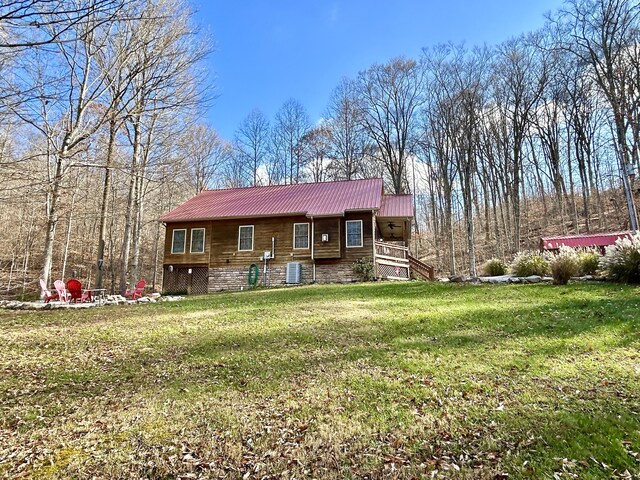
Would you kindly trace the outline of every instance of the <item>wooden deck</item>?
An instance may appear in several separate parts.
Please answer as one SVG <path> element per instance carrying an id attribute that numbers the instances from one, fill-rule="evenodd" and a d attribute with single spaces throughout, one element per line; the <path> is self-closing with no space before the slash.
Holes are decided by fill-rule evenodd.
<path id="1" fill-rule="evenodd" d="M 416 278 L 426 280 L 434 280 L 435 276 L 433 267 L 424 263 L 410 254 L 408 247 L 396 244 L 377 241 L 375 243 L 375 272 L 377 278 L 399 280 L 408 280 L 412 278 Z"/>
<path id="2" fill-rule="evenodd" d="M 399 280 L 410 280 L 410 274 L 409 251 L 407 247 L 390 243 L 375 241 L 375 256 L 376 278 Z"/>

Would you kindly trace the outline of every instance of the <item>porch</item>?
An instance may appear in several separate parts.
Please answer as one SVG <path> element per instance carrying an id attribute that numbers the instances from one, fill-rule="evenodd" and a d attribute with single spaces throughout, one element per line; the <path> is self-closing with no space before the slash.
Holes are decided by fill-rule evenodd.
<path id="1" fill-rule="evenodd" d="M 419 278 L 425 280 L 434 280 L 435 276 L 434 268 L 428 265 L 411 255 L 408 247 L 399 244 L 380 241 L 374 243 L 375 258 L 374 256 L 375 274 L 377 278 L 397 280 L 408 280 L 412 278 Z"/>
<path id="2" fill-rule="evenodd" d="M 375 273 L 375 277 L 380 278 L 398 280 L 410 280 L 410 265 L 408 257 L 409 253 L 408 247 L 385 242 L 377 241 L 374 244 L 375 258 L 374 256 Z"/>

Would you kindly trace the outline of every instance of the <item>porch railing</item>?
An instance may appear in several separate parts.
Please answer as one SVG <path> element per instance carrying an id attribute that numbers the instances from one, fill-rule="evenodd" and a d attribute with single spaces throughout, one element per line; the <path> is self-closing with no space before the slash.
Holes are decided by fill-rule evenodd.
<path id="1" fill-rule="evenodd" d="M 406 280 L 410 279 L 409 249 L 403 246 L 382 242 L 374 242 L 375 254 L 376 276 L 382 278 L 400 280 Z"/>
<path id="2" fill-rule="evenodd" d="M 418 259 L 409 254 L 408 258 L 410 265 L 412 278 L 415 278 L 432 281 L 435 280 L 435 271 L 433 266 L 429 265 Z"/>

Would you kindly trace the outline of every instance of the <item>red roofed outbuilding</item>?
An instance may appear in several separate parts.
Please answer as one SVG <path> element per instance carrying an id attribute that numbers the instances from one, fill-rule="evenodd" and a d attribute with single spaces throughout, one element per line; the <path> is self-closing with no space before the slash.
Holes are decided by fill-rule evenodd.
<path id="1" fill-rule="evenodd" d="M 555 252 L 562 246 L 566 246 L 577 249 L 584 248 L 597 248 L 604 255 L 606 247 L 614 244 L 619 238 L 631 238 L 631 231 L 624 232 L 602 233 L 585 234 L 569 236 L 558 236 L 541 238 L 540 243 L 540 250 Z"/>
<path id="2" fill-rule="evenodd" d="M 354 280 L 353 262 L 366 257 L 374 258 L 378 276 L 409 278 L 408 246 L 414 212 L 412 195 L 384 195 L 382 178 L 359 180 L 214 190 L 206 190 L 160 217 L 166 226 L 163 290 L 168 291 L 184 291 L 200 293 L 226 289 L 238 289 L 248 286 L 250 274 L 254 280 L 258 268 L 259 283 L 274 285 L 284 283 L 345 282 Z"/>

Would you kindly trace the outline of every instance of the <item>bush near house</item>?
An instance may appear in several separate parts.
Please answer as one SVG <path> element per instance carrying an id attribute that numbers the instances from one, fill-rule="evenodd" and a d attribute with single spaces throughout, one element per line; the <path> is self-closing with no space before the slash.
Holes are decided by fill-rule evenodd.
<path id="1" fill-rule="evenodd" d="M 578 268 L 578 273 L 583 276 L 588 275 L 595 275 L 599 268 L 599 263 L 602 256 L 596 249 L 585 249 L 577 252 Z"/>
<path id="2" fill-rule="evenodd" d="M 484 276 L 499 276 L 504 275 L 508 272 L 508 267 L 506 263 L 501 260 L 497 258 L 492 258 L 483 264 L 481 271 Z"/>
<path id="3" fill-rule="evenodd" d="M 371 257 L 365 257 L 355 261 L 352 267 L 353 273 L 357 276 L 360 281 L 368 282 L 374 280 L 374 268 L 373 261 Z"/>
<path id="4" fill-rule="evenodd" d="M 514 275 L 521 277 L 525 277 L 535 275 L 542 276 L 546 276 L 550 274 L 550 269 L 549 262 L 544 259 L 540 253 L 531 251 L 518 252 L 511 265 L 511 270 Z"/>
<path id="5" fill-rule="evenodd" d="M 575 276 L 579 270 L 579 265 L 577 252 L 572 247 L 562 246 L 557 253 L 552 256 L 549 262 L 553 283 L 557 285 L 566 285 L 571 277 Z"/>
<path id="6" fill-rule="evenodd" d="M 606 248 L 605 254 L 600 260 L 600 267 L 604 272 L 607 277 L 615 281 L 627 283 L 640 283 L 640 231 L 631 237 L 618 239 L 615 244 Z"/>

